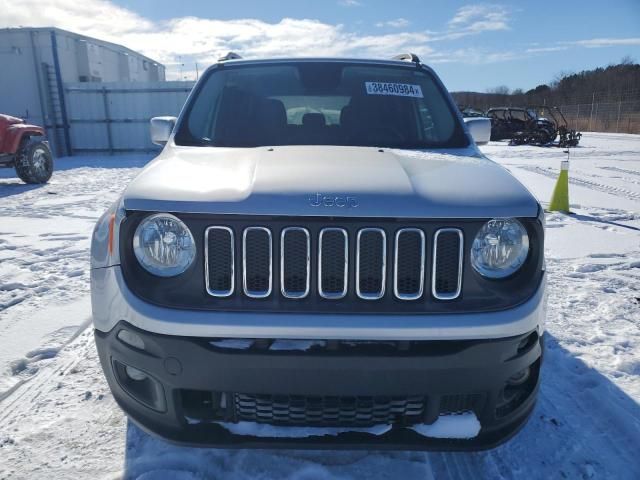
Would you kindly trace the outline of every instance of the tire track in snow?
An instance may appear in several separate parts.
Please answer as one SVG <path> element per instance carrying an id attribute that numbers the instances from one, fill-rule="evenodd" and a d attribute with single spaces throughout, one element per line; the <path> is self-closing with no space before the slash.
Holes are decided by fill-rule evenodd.
<path id="1" fill-rule="evenodd" d="M 617 172 L 627 174 L 633 175 L 640 176 L 640 171 L 626 169 L 618 167 L 612 166 L 600 166 L 599 168 L 604 170 Z"/>
<path id="2" fill-rule="evenodd" d="M 19 187 L 18 193 L 0 190 L 2 206 L 2 237 L 0 241 L 0 259 L 3 267 L 0 271 L 0 321 L 3 312 L 18 304 L 27 302 L 36 303 L 42 298 L 55 301 L 68 299 L 71 292 L 86 288 L 88 281 L 89 241 L 94 222 L 109 206 L 139 170 L 131 160 L 124 160 L 125 168 L 98 168 L 82 166 L 76 169 L 56 171 L 50 183 L 37 188 Z M 118 165 L 119 160 L 113 159 L 114 166 Z M 0 187 L 5 184 L 4 179 L 0 179 Z M 16 278 L 23 279 L 17 283 Z"/>
<path id="3" fill-rule="evenodd" d="M 561 425 L 566 442 L 559 442 L 557 458 L 570 461 L 585 457 L 592 460 L 590 468 L 603 468 L 604 460 L 616 458 L 628 465 L 627 474 L 629 478 L 640 478 L 640 465 L 637 461 L 637 453 L 631 445 L 637 445 L 640 435 L 640 407 L 632 398 L 613 386 L 610 380 L 626 373 L 616 366 L 622 354 L 614 353 L 620 343 L 633 345 L 640 336 L 637 332 L 638 307 L 631 302 L 629 296 L 637 295 L 635 272 L 639 265 L 640 252 L 633 252 L 622 256 L 592 254 L 579 260 L 549 260 L 549 330 L 558 334 L 547 346 L 546 373 L 541 391 L 540 400 L 546 415 L 561 419 Z M 584 338 L 583 327 L 590 323 L 603 326 L 601 331 L 608 332 L 608 338 Z M 582 351 L 587 351 L 593 356 L 589 365 L 580 360 Z M 603 356 L 594 355 L 593 344 L 602 346 Z M 571 392 L 569 408 L 563 406 L 567 401 L 567 392 Z M 555 365 L 550 370 L 549 363 Z M 598 292 L 607 292 L 604 296 Z"/>
<path id="4" fill-rule="evenodd" d="M 514 439 L 492 451 L 466 454 L 448 453 L 430 453 L 429 457 L 436 478 L 535 478 L 607 478 L 640 479 L 640 464 L 637 460 L 636 446 L 640 440 L 640 406 L 611 382 L 620 373 L 614 369 L 604 369 L 597 363 L 593 366 L 582 361 L 580 348 L 590 349 L 583 331 L 584 325 L 593 322 L 602 325 L 602 330 L 615 337 L 590 340 L 603 348 L 602 362 L 616 363 L 609 349 L 616 349 L 622 338 L 631 350 L 640 335 L 630 336 L 625 333 L 637 331 L 638 306 L 623 300 L 636 290 L 640 251 L 624 255 L 596 254 L 580 259 L 548 259 L 549 281 L 549 305 L 547 345 L 537 406 L 527 425 Z M 609 292 L 604 298 L 598 291 Z M 621 332 L 619 325 L 629 325 Z M 617 465 L 625 465 L 622 472 Z"/>
<path id="5" fill-rule="evenodd" d="M 569 183 L 576 185 L 585 187 L 621 197 L 627 199 L 640 201 L 640 193 L 631 191 L 624 188 L 591 181 L 571 174 L 569 177 Z M 540 174 L 557 180 L 559 173 L 556 169 L 539 167 L 539 166 L 517 164 L 512 167 Z"/>
<path id="6" fill-rule="evenodd" d="M 61 349 L 61 354 L 57 355 L 51 363 L 45 367 L 38 370 L 36 374 L 25 379 L 0 397 L 0 431 L 5 430 L 11 419 L 31 408 L 35 400 L 47 389 L 54 388 L 53 384 L 56 378 L 66 374 L 85 357 L 88 349 L 92 347 L 93 338 L 89 332 L 85 333 L 90 323 L 89 319 Z M 72 350 L 64 351 L 65 347 L 84 334 L 88 337 L 80 341 L 80 351 L 74 356 Z"/>

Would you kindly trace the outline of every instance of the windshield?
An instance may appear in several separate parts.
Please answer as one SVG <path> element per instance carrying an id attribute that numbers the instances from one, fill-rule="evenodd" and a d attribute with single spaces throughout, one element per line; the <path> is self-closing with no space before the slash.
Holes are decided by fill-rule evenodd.
<path id="1" fill-rule="evenodd" d="M 288 145 L 333 145 L 394 147 L 398 148 L 465 147 L 468 142 L 446 97 L 429 72 L 414 68 L 331 62 L 299 62 L 295 63 L 254 65 L 228 65 L 212 70 L 199 86 L 187 109 L 175 138 L 177 145 L 241 147 Z"/>

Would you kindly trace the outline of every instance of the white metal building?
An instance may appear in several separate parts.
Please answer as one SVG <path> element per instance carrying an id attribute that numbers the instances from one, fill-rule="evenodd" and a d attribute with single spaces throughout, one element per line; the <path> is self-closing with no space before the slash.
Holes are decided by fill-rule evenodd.
<path id="1" fill-rule="evenodd" d="M 64 85 L 68 83 L 87 82 L 160 82 L 165 81 L 165 67 L 156 61 L 122 46 L 55 28 L 0 28 L 0 112 L 24 118 L 31 123 L 45 126 L 55 152 L 60 156 L 71 152 L 68 116 L 66 110 Z"/>

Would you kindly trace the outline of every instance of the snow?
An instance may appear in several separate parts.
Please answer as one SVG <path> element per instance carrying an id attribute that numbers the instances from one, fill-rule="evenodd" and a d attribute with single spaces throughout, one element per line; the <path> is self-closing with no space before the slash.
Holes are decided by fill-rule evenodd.
<path id="1" fill-rule="evenodd" d="M 277 339 L 270 345 L 269 349 L 275 351 L 305 351 L 309 350 L 315 346 L 322 347 L 326 346 L 326 341 L 318 340 L 295 340 Z"/>
<path id="2" fill-rule="evenodd" d="M 354 428 L 322 427 L 282 427 L 243 421 L 236 423 L 216 422 L 232 433 L 242 435 L 251 435 L 256 437 L 291 438 L 302 438 L 324 436 L 334 436 L 347 432 L 361 432 L 379 436 L 391 430 L 391 425 L 376 425 L 372 427 Z M 480 431 L 481 425 L 473 411 L 458 414 L 442 415 L 432 424 L 416 424 L 410 428 L 424 437 L 456 439 L 467 439 L 476 437 Z"/>
<path id="3" fill-rule="evenodd" d="M 326 345 L 326 341 L 318 340 L 306 340 L 302 339 L 298 340 L 277 339 L 269 346 L 269 350 L 276 351 L 306 351 L 315 346 L 319 346 L 322 347 Z M 222 339 L 209 342 L 213 346 L 219 348 L 242 350 L 248 349 L 254 344 L 255 340 L 253 339 Z"/>
<path id="4" fill-rule="evenodd" d="M 208 342 L 213 346 L 219 348 L 231 349 L 242 350 L 249 349 L 255 341 L 251 339 L 221 339 L 219 340 Z"/>
<path id="5" fill-rule="evenodd" d="M 640 136 L 586 133 L 579 147 L 571 150 L 570 191 L 572 214 L 548 213 L 546 248 L 549 296 L 545 357 L 539 402 L 530 421 L 514 439 L 493 451 L 472 453 L 413 452 L 222 450 L 178 447 L 147 435 L 126 420 L 110 394 L 99 365 L 89 324 L 88 257 L 89 239 L 94 222 L 150 157 L 144 156 L 59 158 L 52 182 L 44 186 L 27 186 L 18 180 L 12 170 L 0 170 L 0 479 L 55 478 L 201 479 L 206 478 L 244 479 L 459 478 L 640 478 L 640 275 Z M 481 148 L 489 157 L 506 167 L 547 205 L 564 155 L 561 149 L 524 146 L 510 147 L 504 142 L 493 142 Z M 440 419 L 430 428 L 445 428 Z"/>
<path id="6" fill-rule="evenodd" d="M 465 412 L 457 414 L 441 415 L 433 424 L 416 424 L 410 428 L 423 436 L 435 438 L 462 439 L 468 439 L 476 437 L 479 433 L 481 429 L 481 425 L 474 412 Z"/>
<path id="7" fill-rule="evenodd" d="M 230 423 L 219 422 L 217 423 L 232 433 L 242 435 L 250 435 L 265 438 L 300 438 L 330 436 L 335 436 L 347 432 L 361 432 L 373 435 L 381 435 L 387 432 L 391 429 L 391 425 L 376 425 L 371 427 L 361 428 L 354 427 L 350 428 L 314 427 L 282 427 L 243 421 L 242 422 Z"/>

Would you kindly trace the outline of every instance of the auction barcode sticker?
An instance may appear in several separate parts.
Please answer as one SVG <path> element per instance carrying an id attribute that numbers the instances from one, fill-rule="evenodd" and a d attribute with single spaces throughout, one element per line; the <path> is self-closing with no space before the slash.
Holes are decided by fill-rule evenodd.
<path id="1" fill-rule="evenodd" d="M 365 86 L 367 94 L 372 95 L 387 95 L 423 98 L 423 94 L 420 85 L 380 82 L 365 82 Z"/>

